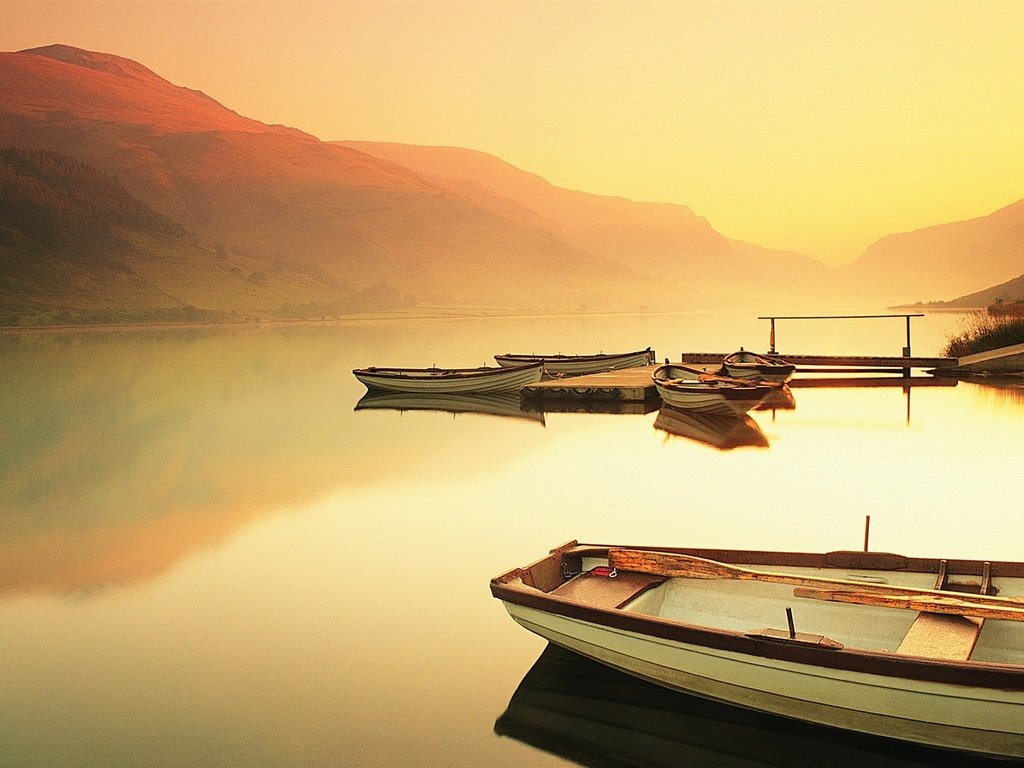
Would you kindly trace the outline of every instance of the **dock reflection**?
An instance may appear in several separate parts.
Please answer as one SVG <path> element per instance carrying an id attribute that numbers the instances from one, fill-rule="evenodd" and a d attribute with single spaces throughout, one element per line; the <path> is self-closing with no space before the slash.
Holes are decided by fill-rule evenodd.
<path id="1" fill-rule="evenodd" d="M 550 644 L 525 676 L 493 728 L 496 732 L 581 765 L 605 768 L 723 768 L 784 768 L 828 766 L 832 768 L 906 768 L 923 767 L 994 768 L 1005 763 L 800 723 L 674 692 L 616 671 Z"/>

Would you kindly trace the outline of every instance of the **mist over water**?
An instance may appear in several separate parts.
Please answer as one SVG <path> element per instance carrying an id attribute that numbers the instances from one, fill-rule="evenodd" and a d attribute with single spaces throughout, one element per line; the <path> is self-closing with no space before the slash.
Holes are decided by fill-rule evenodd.
<path id="1" fill-rule="evenodd" d="M 654 347 L 660 360 L 687 351 L 767 350 L 769 325 L 751 313 L 723 313 L 369 321 L 260 328 L 20 334 L 0 337 L 0 739 L 0 764 L 108 766 L 569 765 L 569 760 L 494 732 L 495 723 L 544 644 L 514 624 L 488 592 L 487 579 L 570 539 L 609 543 L 805 550 L 858 549 L 870 513 L 872 548 L 921 556 L 1024 559 L 1016 538 L 1020 432 L 1024 388 L 998 384 L 793 390 L 793 405 L 748 414 L 763 441 L 727 450 L 656 427 L 657 414 L 545 413 L 542 418 L 425 410 L 355 409 L 365 391 L 350 370 L 370 365 L 477 367 L 501 352 L 594 353 Z M 778 323 L 779 352 L 898 355 L 905 343 L 903 319 Z M 935 356 L 959 320 L 951 314 L 913 319 L 913 353 Z"/>

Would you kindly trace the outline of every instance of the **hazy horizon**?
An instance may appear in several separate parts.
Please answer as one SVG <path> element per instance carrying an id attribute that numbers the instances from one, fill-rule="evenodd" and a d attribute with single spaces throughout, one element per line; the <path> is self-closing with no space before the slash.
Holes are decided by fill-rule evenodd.
<path id="1" fill-rule="evenodd" d="M 11 3 L 8 21 L 0 31 L 0 49 L 14 51 L 58 43 L 131 58 L 178 85 L 201 90 L 234 111 L 270 124 L 285 124 L 327 140 L 361 140 L 462 147 L 492 154 L 557 186 L 636 200 L 685 204 L 730 238 L 804 254 L 833 266 L 851 261 L 885 235 L 984 216 L 1023 198 L 1024 159 L 1015 149 L 1024 130 L 1024 106 L 1010 97 L 1024 62 L 1016 32 L 1024 21 L 1024 6 L 1010 3 L 697 3 L 675 4 L 362 3 L 26 2 Z"/>

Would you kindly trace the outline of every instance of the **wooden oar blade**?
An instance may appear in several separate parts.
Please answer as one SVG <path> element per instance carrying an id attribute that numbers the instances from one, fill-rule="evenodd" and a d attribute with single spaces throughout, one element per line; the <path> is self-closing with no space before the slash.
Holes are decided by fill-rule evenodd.
<path id="1" fill-rule="evenodd" d="M 608 554 L 609 564 L 619 569 L 636 571 L 666 576 L 704 579 L 737 578 L 753 578 L 746 570 L 712 560 L 678 553 L 623 549 L 611 549 Z"/>

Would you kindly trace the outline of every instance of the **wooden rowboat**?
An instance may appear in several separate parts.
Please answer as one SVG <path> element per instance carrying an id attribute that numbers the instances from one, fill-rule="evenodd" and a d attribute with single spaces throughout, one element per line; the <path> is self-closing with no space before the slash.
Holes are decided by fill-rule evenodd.
<path id="1" fill-rule="evenodd" d="M 722 374 L 735 378 L 761 380 L 781 383 L 789 380 L 795 371 L 795 366 L 778 357 L 761 355 L 745 350 L 741 347 L 738 351 L 726 355 L 723 360 Z"/>
<path id="2" fill-rule="evenodd" d="M 654 363 L 654 353 L 649 347 L 644 350 L 622 353 L 586 355 L 564 355 L 560 354 L 546 355 L 507 353 L 493 356 L 500 366 L 515 366 L 539 362 L 544 364 L 546 374 L 551 377 L 575 376 L 606 371 L 646 366 Z"/>
<path id="3" fill-rule="evenodd" d="M 724 550 L 622 548 L 568 543 L 530 565 L 508 571 L 491 581 L 491 590 L 518 623 L 554 643 L 605 664 L 672 689 L 805 722 L 944 749 L 1006 759 L 1024 759 L 1024 563 L 916 558 L 873 552 L 796 553 Z"/>
<path id="4" fill-rule="evenodd" d="M 745 413 L 760 403 L 772 390 L 772 385 L 725 377 L 686 365 L 667 363 L 656 368 L 651 375 L 656 388 L 664 403 L 677 408 L 716 412 Z"/>
<path id="5" fill-rule="evenodd" d="M 516 391 L 527 385 L 539 382 L 543 371 L 543 363 L 533 363 L 512 368 L 490 367 L 447 369 L 433 367 L 425 369 L 373 367 L 353 370 L 354 376 L 370 390 L 415 393 L 480 393 Z"/>

